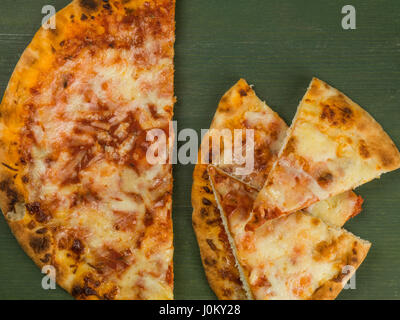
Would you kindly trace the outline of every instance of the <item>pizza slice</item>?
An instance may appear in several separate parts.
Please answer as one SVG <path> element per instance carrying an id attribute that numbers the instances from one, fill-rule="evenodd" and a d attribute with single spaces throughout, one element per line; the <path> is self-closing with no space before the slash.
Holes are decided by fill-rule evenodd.
<path id="1" fill-rule="evenodd" d="M 314 78 L 311 83 L 309 88 L 301 102 L 278 159 L 271 171 L 268 180 L 257 198 L 255 204 L 253 217 L 247 228 L 252 228 L 268 219 L 300 210 L 314 203 L 355 188 L 373 179 L 378 178 L 381 174 L 400 168 L 400 155 L 394 143 L 377 122 L 363 109 L 343 94 L 322 81 Z"/>
<path id="2" fill-rule="evenodd" d="M 246 229 L 258 191 L 210 166 L 208 170 L 223 222 L 230 240 L 247 295 L 251 299 L 263 300 L 278 299 L 282 300 L 295 299 L 334 299 L 339 293 L 365 258 L 371 245 L 368 241 L 362 240 L 347 231 L 328 226 L 320 219 L 300 211 L 271 220 L 250 231 Z"/>
<path id="3" fill-rule="evenodd" d="M 261 189 L 273 164 L 276 160 L 288 128 L 282 119 L 257 97 L 254 91 L 242 78 L 223 96 L 213 119 L 210 130 L 203 140 L 200 152 L 208 154 L 210 162 L 218 166 L 221 170 L 258 190 Z M 204 157 L 199 156 L 199 162 L 194 169 L 192 190 L 193 224 L 199 246 L 204 269 L 211 287 L 219 299 L 241 300 L 246 298 L 230 245 L 220 217 L 220 213 L 213 194 L 207 171 L 208 165 L 203 163 Z M 219 147 L 221 157 L 216 160 L 212 152 L 212 138 L 223 136 L 216 130 L 223 130 L 228 129 L 232 138 L 234 130 L 254 130 L 254 150 L 250 151 L 254 156 L 254 170 L 246 174 L 236 175 L 236 169 L 244 169 L 245 164 L 234 161 L 228 164 L 224 162 L 225 145 L 222 138 Z M 324 222 L 341 227 L 347 220 L 356 215 L 361 211 L 362 198 L 351 191 L 344 193 L 305 209 L 311 214 L 321 218 Z M 247 142 L 244 133 L 243 145 Z M 242 148 L 243 152 L 249 152 L 246 148 Z M 205 142 L 210 142 L 205 147 Z"/>
<path id="4" fill-rule="evenodd" d="M 221 99 L 207 135 L 203 138 L 201 152 L 201 163 L 212 163 L 231 175 L 260 190 L 265 182 L 272 165 L 276 161 L 288 128 L 285 122 L 264 102 L 257 97 L 254 91 L 244 79 L 240 79 L 231 89 L 227 91 Z M 239 152 L 239 156 L 235 157 L 235 151 Z"/>
<path id="5" fill-rule="evenodd" d="M 108 0 L 76 0 L 56 14 L 57 29 L 40 29 L 22 56 L 13 74 L 0 107 L 0 206 L 14 234 L 27 254 L 40 266 L 49 265 L 55 267 L 57 282 L 77 299 L 173 299 L 173 239 L 171 213 L 172 167 L 168 162 L 149 162 L 146 155 L 152 143 L 146 139 L 151 129 L 162 130 L 168 142 L 173 138 L 169 133 L 169 123 L 172 117 L 175 98 L 173 91 L 174 20 L 175 0 Z"/>

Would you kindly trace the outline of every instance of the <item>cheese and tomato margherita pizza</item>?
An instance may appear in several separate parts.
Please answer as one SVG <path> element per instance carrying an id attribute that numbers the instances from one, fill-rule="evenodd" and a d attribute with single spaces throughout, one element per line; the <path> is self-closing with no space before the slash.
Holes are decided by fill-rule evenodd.
<path id="1" fill-rule="evenodd" d="M 172 139 L 168 129 L 175 100 L 173 91 L 174 23 L 175 0 L 76 0 L 56 14 L 57 29 L 40 29 L 20 59 L 10 81 L 0 108 L 0 202 L 1 208 L 14 234 L 27 254 L 40 266 L 51 265 L 55 267 L 57 282 L 77 299 L 173 299 L 173 240 L 171 215 L 172 169 L 170 164 L 161 163 L 151 164 L 145 159 L 148 148 L 147 133 L 154 128 L 164 130 L 168 139 Z"/>
<path id="2" fill-rule="evenodd" d="M 344 230 L 329 226 L 320 219 L 300 211 L 271 220 L 252 230 L 247 230 L 247 225 L 258 191 L 251 187 L 210 166 L 208 172 L 226 230 L 237 261 L 245 291 L 249 299 L 267 300 L 276 299 L 333 299 L 337 296 L 367 255 L 371 244 Z"/>
<path id="3" fill-rule="evenodd" d="M 265 182 L 273 163 L 276 161 L 288 129 L 287 125 L 276 113 L 257 97 L 254 91 L 242 78 L 222 97 L 216 112 L 209 131 L 203 140 L 198 163 L 194 169 L 192 193 L 193 217 L 193 225 L 200 249 L 203 265 L 210 285 L 219 299 L 234 299 L 239 300 L 247 298 L 226 232 L 222 223 L 218 206 L 209 180 L 207 160 L 229 175 L 241 181 L 253 190 L 260 190 Z M 340 228 L 349 218 L 358 214 L 361 210 L 362 198 L 350 190 L 341 194 L 316 204 L 304 210 L 330 224 Z M 231 148 L 233 144 L 224 139 L 227 135 L 233 139 L 235 130 L 241 130 L 243 159 L 246 153 L 251 152 L 254 157 L 253 169 L 249 173 L 238 175 L 236 169 L 245 169 L 246 163 L 235 160 L 226 164 L 224 157 L 227 147 Z M 246 130 L 253 130 L 253 151 L 246 147 Z M 211 149 L 214 142 L 218 145 L 216 149 Z"/>
<path id="4" fill-rule="evenodd" d="M 253 228 L 269 219 L 300 210 L 313 204 L 357 187 L 378 177 L 382 174 L 400 168 L 400 154 L 394 143 L 379 124 L 362 108 L 343 94 L 319 79 L 314 78 L 300 104 L 278 159 L 274 164 L 267 181 L 255 201 L 252 218 L 246 227 Z"/>

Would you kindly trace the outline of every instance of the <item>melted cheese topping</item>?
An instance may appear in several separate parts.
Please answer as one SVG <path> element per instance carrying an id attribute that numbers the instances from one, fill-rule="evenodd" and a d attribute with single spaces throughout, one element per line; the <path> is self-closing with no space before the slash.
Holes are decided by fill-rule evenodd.
<path id="1" fill-rule="evenodd" d="M 51 75 L 44 75 L 36 94 L 29 102 L 31 109 L 29 123 L 23 133 L 24 160 L 27 164 L 24 174 L 29 177 L 28 190 L 30 203 L 46 214 L 46 225 L 55 232 L 57 250 L 55 263 L 66 266 L 66 255 L 61 251 L 71 249 L 71 244 L 79 244 L 78 264 L 84 263 L 99 277 L 115 283 L 117 288 L 112 298 L 127 299 L 172 299 L 172 258 L 173 252 L 171 211 L 172 176 L 170 164 L 149 164 L 146 159 L 146 152 L 150 144 L 145 138 L 149 129 L 162 128 L 168 136 L 168 127 L 174 102 L 173 89 L 172 32 L 169 37 L 153 38 L 150 32 L 145 37 L 141 46 L 118 47 L 108 46 L 85 46 L 72 58 L 55 67 Z M 147 25 L 142 21 L 143 25 L 134 25 L 128 30 L 120 28 L 120 37 L 129 40 L 138 29 Z M 70 275 L 66 287 L 75 287 L 75 277 Z"/>
<path id="2" fill-rule="evenodd" d="M 383 166 L 389 167 L 393 166 L 398 153 L 393 144 L 384 132 L 371 116 L 349 99 L 335 89 L 318 80 L 314 79 L 300 104 L 285 144 L 279 156 L 277 163 L 272 170 L 264 187 L 256 200 L 255 211 L 264 212 L 265 217 L 271 218 L 281 214 L 290 213 L 308 206 L 315 202 L 324 200 L 356 187 L 378 177 L 389 170 Z M 382 136 L 382 146 L 377 146 L 377 135 Z M 376 131 L 371 136 L 368 131 L 367 126 Z"/>
<path id="3" fill-rule="evenodd" d="M 344 231 L 329 227 L 319 219 L 299 212 L 269 221 L 253 231 L 247 231 L 246 225 L 250 218 L 250 213 L 257 191 L 215 170 L 210 170 L 210 175 L 213 187 L 220 206 L 221 214 L 225 223 L 225 227 L 232 238 L 236 257 L 243 271 L 245 280 L 252 296 L 256 299 L 309 299 L 319 287 L 342 274 L 342 268 L 346 265 L 349 254 L 355 247 L 359 246 L 368 248 L 369 244 Z"/>

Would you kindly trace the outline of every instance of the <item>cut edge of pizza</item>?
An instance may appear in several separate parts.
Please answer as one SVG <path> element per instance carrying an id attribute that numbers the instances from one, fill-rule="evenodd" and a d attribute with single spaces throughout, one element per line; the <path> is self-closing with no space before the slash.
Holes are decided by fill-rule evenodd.
<path id="1" fill-rule="evenodd" d="M 208 282 L 218 299 L 223 300 L 246 300 L 247 297 L 242 285 L 239 272 L 236 266 L 231 247 L 227 235 L 223 226 L 218 206 L 210 183 L 209 176 L 207 171 L 208 165 L 202 164 L 196 164 L 193 174 L 193 181 L 191 198 L 193 210 L 192 219 L 192 224 L 200 251 L 201 260 Z"/>
<path id="2" fill-rule="evenodd" d="M 175 0 L 131 0 L 125 1 L 75 0 L 56 14 L 57 30 L 40 28 L 21 57 L 13 73 L 1 104 L 0 135 L 0 206 L 13 233 L 24 250 L 38 266 L 51 265 L 56 268 L 56 279 L 60 286 L 79 299 L 173 299 L 173 241 L 171 212 L 172 176 L 172 165 L 150 165 L 145 158 L 144 143 L 147 131 L 152 128 L 167 128 L 172 117 L 175 98 L 173 92 L 173 69 L 175 18 Z M 132 138 L 132 133 L 138 136 L 137 143 Z M 135 182 L 143 186 L 139 189 Z"/>
<path id="3" fill-rule="evenodd" d="M 213 167 L 209 167 L 209 173 L 213 190 L 215 194 L 223 223 L 229 239 L 248 298 L 261 300 L 268 299 L 313 299 L 318 300 L 333 299 L 337 296 L 365 258 L 370 248 L 371 243 L 356 236 L 345 230 L 329 226 L 320 219 L 300 211 L 268 221 L 254 230 L 247 230 L 246 226 L 257 191 Z"/>
<path id="4" fill-rule="evenodd" d="M 359 186 L 378 177 L 382 174 L 400 168 L 400 154 L 392 140 L 375 120 L 362 108 L 339 91 L 319 79 L 313 78 L 308 90 L 300 103 L 295 117 L 289 130 L 283 146 L 266 182 L 255 203 L 254 212 L 254 220 L 248 227 L 254 224 L 305 208 L 318 201 L 323 200 Z"/>
<path id="5" fill-rule="evenodd" d="M 242 266 L 238 257 L 238 251 L 234 239 L 230 230 L 226 215 L 223 208 L 219 194 L 218 190 L 215 185 L 216 185 L 215 178 L 216 172 L 220 172 L 220 174 L 224 175 L 234 183 L 240 183 L 242 187 L 248 190 L 252 190 L 254 194 L 257 194 L 257 190 L 250 186 L 244 183 L 239 181 L 227 174 L 223 173 L 213 166 L 208 166 L 207 170 L 209 182 L 211 186 L 215 201 L 217 205 L 218 211 L 220 215 L 222 226 L 229 242 L 232 255 L 234 259 L 235 265 L 240 277 L 241 283 L 247 299 L 252 300 L 254 299 L 251 289 L 248 282 L 248 274 Z M 231 201 L 235 202 L 236 198 Z M 248 192 L 251 194 L 251 191 Z"/>

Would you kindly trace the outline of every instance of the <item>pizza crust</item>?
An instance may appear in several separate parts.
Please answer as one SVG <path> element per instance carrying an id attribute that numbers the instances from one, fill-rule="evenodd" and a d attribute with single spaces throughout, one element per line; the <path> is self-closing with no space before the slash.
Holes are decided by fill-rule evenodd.
<path id="1" fill-rule="evenodd" d="M 193 175 L 192 200 L 193 211 L 192 220 L 193 226 L 197 239 L 200 250 L 201 257 L 206 276 L 212 289 L 220 300 L 243 300 L 247 299 L 232 252 L 227 235 L 223 227 L 219 209 L 214 197 L 207 170 L 208 165 L 200 164 L 196 164 Z"/>

